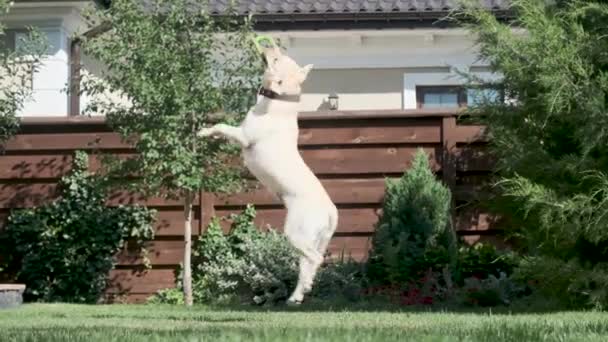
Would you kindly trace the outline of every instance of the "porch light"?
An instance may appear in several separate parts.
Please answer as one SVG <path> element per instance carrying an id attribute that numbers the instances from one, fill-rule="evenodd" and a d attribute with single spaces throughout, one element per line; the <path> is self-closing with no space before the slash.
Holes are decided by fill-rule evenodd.
<path id="1" fill-rule="evenodd" d="M 329 106 L 331 110 L 337 110 L 339 105 L 339 98 L 337 94 L 335 93 L 331 93 L 328 98 L 329 104 Z"/>

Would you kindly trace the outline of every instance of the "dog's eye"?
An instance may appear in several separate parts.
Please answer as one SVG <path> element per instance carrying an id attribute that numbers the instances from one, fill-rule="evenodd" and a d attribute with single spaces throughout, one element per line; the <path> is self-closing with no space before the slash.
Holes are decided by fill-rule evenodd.
<path id="1" fill-rule="evenodd" d="M 278 58 L 274 58 L 273 63 L 276 63 L 278 60 Z"/>
<path id="2" fill-rule="evenodd" d="M 284 81 L 280 80 L 277 82 L 279 86 L 283 84 L 283 82 Z"/>

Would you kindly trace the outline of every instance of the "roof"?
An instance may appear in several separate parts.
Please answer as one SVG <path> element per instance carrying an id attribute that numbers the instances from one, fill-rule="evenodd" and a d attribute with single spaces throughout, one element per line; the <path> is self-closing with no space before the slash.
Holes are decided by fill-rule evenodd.
<path id="1" fill-rule="evenodd" d="M 443 17 L 457 7 L 458 0 L 208 0 L 212 13 L 220 15 L 226 12 L 233 2 L 238 14 L 245 15 L 253 14 L 256 24 L 256 29 L 261 30 L 323 29 L 389 28 L 404 27 L 437 26 L 437 20 Z M 513 18 L 510 9 L 510 0 L 479 0 L 482 7 L 492 11 L 500 18 Z M 105 6 L 111 5 L 111 0 L 95 0 Z M 148 0 L 138 0 L 144 3 Z M 202 0 L 194 2 L 200 4 Z M 441 25 L 447 25 L 444 21 Z"/>
<path id="2" fill-rule="evenodd" d="M 236 8 L 240 14 L 247 14 L 252 13 L 260 15 L 275 15 L 279 14 L 288 15 L 304 15 L 351 13 L 349 14 L 362 13 L 431 13 L 446 12 L 455 8 L 457 4 L 457 0 L 235 0 Z M 507 0 L 482 0 L 482 6 L 492 10 L 507 10 L 509 5 Z M 229 6 L 230 0 L 211 0 L 210 4 L 214 12 L 219 14 L 227 10 Z"/>

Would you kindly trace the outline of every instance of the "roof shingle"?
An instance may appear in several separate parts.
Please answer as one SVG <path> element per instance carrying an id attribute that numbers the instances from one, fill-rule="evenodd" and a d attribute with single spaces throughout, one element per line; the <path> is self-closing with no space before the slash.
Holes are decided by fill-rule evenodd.
<path id="1" fill-rule="evenodd" d="M 422 12 L 445 12 L 455 8 L 457 0 L 298 0 L 235 0 L 235 8 L 239 13 L 244 14 L 272 15 L 275 14 L 293 15 L 346 13 L 373 13 Z M 486 8 L 492 10 L 507 10 L 509 6 L 509 0 L 482 0 L 482 5 Z M 220 14 L 229 6 L 230 0 L 211 0 L 210 3 L 213 13 Z"/>

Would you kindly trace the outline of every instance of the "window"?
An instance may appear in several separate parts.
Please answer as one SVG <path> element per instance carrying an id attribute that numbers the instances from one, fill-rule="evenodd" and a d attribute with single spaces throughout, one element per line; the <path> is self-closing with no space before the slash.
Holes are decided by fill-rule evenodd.
<path id="1" fill-rule="evenodd" d="M 431 109 L 434 108 L 461 108 L 469 106 L 473 106 L 484 100 L 488 99 L 492 101 L 499 100 L 500 94 L 498 90 L 489 88 L 481 89 L 467 89 L 461 86 L 416 86 L 417 108 Z"/>

